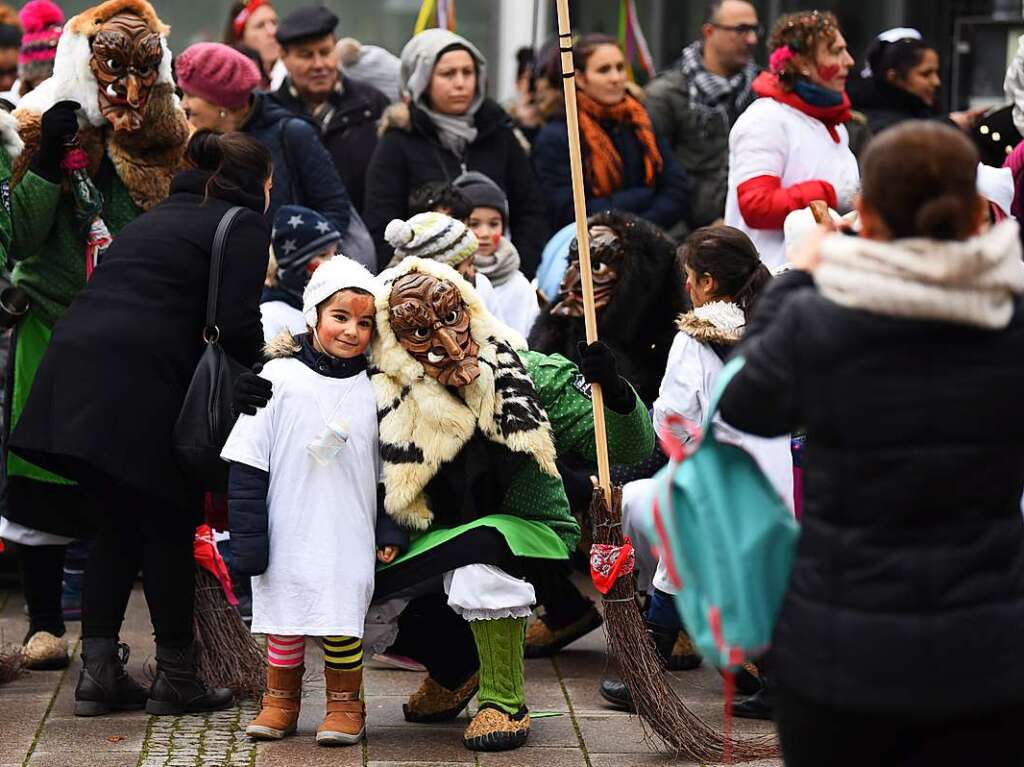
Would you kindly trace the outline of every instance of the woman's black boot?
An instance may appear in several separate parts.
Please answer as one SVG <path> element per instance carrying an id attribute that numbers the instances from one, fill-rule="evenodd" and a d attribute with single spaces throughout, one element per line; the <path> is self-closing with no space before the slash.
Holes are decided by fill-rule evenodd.
<path id="1" fill-rule="evenodd" d="M 75 692 L 75 715 L 84 717 L 101 715 L 113 710 L 136 710 L 146 706 L 148 691 L 126 672 L 125 667 L 129 654 L 129 646 L 111 638 L 84 638 L 82 653 L 84 665 Z"/>
<path id="2" fill-rule="evenodd" d="M 233 705 L 233 693 L 228 689 L 207 687 L 198 677 L 195 670 L 195 642 L 183 648 L 174 648 L 158 644 L 156 648 L 157 674 L 149 692 L 149 699 L 146 703 L 146 711 L 153 715 L 176 715 L 223 710 Z"/>

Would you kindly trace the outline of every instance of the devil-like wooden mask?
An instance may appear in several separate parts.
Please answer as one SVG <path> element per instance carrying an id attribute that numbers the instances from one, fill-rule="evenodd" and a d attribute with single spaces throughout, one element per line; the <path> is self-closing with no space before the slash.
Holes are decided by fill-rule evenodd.
<path id="1" fill-rule="evenodd" d="M 472 383 L 480 374 L 478 355 L 480 349 L 470 334 L 470 316 L 461 294 L 454 284 L 423 273 L 409 273 L 395 280 L 390 294 L 389 307 L 390 326 L 402 347 L 423 366 L 426 373 L 444 385 L 459 388 Z"/>
<path id="2" fill-rule="evenodd" d="M 136 131 L 142 126 L 143 113 L 151 91 L 157 79 L 163 54 L 160 35 L 152 30 L 142 18 L 126 11 L 115 15 L 103 23 L 92 41 L 92 54 L 90 68 L 98 83 L 98 95 L 100 111 L 116 131 Z"/>
<path id="3" fill-rule="evenodd" d="M 621 240 L 613 229 L 602 224 L 589 227 L 591 250 L 591 270 L 594 288 L 595 310 L 599 313 L 611 300 L 620 278 L 626 256 Z M 574 239 L 570 247 L 569 264 L 563 277 L 557 302 L 550 310 L 552 315 L 557 316 L 582 318 L 584 314 L 583 307 L 583 290 L 577 241 Z"/>

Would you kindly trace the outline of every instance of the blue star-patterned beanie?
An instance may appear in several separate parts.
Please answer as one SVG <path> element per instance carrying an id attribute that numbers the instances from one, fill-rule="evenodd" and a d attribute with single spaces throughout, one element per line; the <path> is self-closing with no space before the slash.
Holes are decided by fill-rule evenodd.
<path id="1" fill-rule="evenodd" d="M 311 209 L 296 205 L 286 205 L 279 208 L 274 218 L 272 237 L 274 255 L 278 265 L 278 284 L 282 288 L 301 297 L 308 275 L 306 267 L 312 258 L 341 241 L 342 235 L 325 217 Z"/>

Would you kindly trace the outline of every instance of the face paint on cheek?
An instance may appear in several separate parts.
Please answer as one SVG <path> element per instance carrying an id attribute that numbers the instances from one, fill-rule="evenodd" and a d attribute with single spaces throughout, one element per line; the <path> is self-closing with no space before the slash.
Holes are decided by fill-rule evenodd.
<path id="1" fill-rule="evenodd" d="M 819 66 L 817 69 L 818 76 L 825 82 L 829 82 L 835 79 L 838 75 L 840 71 L 839 65 L 830 65 L 826 66 Z"/>
<path id="2" fill-rule="evenodd" d="M 499 245 L 502 238 L 502 234 L 497 233 L 492 236 L 492 240 L 495 247 Z"/>

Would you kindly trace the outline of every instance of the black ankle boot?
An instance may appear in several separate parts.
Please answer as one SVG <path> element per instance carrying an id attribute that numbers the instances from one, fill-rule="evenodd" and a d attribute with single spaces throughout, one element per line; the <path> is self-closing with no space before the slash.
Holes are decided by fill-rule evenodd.
<path id="1" fill-rule="evenodd" d="M 82 653 L 84 665 L 76 688 L 74 712 L 76 716 L 95 716 L 105 714 L 112 710 L 136 710 L 145 707 L 148 692 L 124 670 L 129 654 L 129 646 L 111 638 L 84 638 Z"/>
<path id="2" fill-rule="evenodd" d="M 156 650 L 157 674 L 149 693 L 149 699 L 146 703 L 146 711 L 153 715 L 177 715 L 222 710 L 232 706 L 234 694 L 228 689 L 219 688 L 215 689 L 208 688 L 198 677 L 195 671 L 195 643 L 183 648 L 173 648 L 158 644 Z"/>

